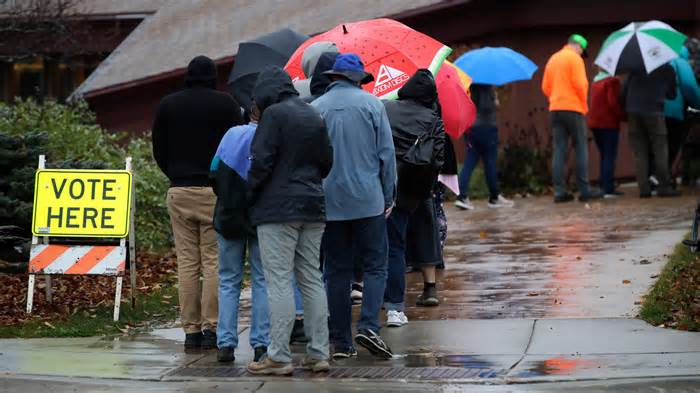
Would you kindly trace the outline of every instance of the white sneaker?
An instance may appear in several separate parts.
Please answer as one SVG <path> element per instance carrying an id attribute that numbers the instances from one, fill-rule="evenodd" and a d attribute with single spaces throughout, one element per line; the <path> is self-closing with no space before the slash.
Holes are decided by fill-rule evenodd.
<path id="1" fill-rule="evenodd" d="M 360 304 L 362 301 L 362 297 L 363 295 L 361 291 L 354 289 L 353 289 L 350 294 L 351 300 L 353 304 Z"/>
<path id="2" fill-rule="evenodd" d="M 498 198 L 494 201 L 489 200 L 488 205 L 489 208 L 514 207 L 514 203 L 513 201 L 506 198 L 499 194 Z"/>
<path id="3" fill-rule="evenodd" d="M 387 313 L 387 327 L 399 327 L 403 326 L 409 322 L 404 312 L 393 310 L 389 310 Z"/>
<path id="4" fill-rule="evenodd" d="M 471 204 L 471 203 L 468 197 L 467 198 L 461 199 L 457 199 L 455 203 L 456 207 L 462 210 L 474 210 L 475 206 Z"/>

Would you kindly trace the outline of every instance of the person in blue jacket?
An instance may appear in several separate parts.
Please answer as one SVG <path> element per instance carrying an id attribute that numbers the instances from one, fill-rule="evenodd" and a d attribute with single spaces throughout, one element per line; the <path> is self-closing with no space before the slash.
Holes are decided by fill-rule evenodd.
<path id="1" fill-rule="evenodd" d="M 258 361 L 267 351 L 270 330 L 268 298 L 255 228 L 250 222 L 249 203 L 246 196 L 248 191 L 247 177 L 251 165 L 250 154 L 251 144 L 257 128 L 257 121 L 260 115 L 258 108 L 253 103 L 250 123 L 230 128 L 222 139 L 211 164 L 210 175 L 214 192 L 217 196 L 213 221 L 217 236 L 219 251 L 219 286 L 218 293 L 219 311 L 217 329 L 217 361 L 222 362 L 231 362 L 235 360 L 234 352 L 238 344 L 238 331 L 237 326 L 239 301 L 246 257 L 250 266 L 252 288 L 250 345 L 254 350 L 254 360 Z"/>
<path id="2" fill-rule="evenodd" d="M 687 47 L 682 47 L 680 56 L 670 62 L 676 74 L 676 85 L 677 93 L 675 99 L 666 99 L 664 106 L 664 112 L 666 124 L 668 132 L 668 149 L 669 169 L 672 173 L 673 164 L 681 150 L 689 131 L 689 125 L 685 117 L 687 107 L 700 108 L 700 88 L 694 74 L 693 70 L 688 61 L 689 53 Z"/>

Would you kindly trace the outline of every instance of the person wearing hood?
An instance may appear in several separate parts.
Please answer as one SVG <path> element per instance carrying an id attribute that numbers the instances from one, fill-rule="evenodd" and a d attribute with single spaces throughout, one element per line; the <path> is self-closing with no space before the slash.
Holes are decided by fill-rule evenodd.
<path id="1" fill-rule="evenodd" d="M 588 125 L 592 132 L 600 155 L 600 170 L 599 183 L 605 198 L 614 198 L 624 194 L 615 190 L 614 177 L 620 130 L 620 124 L 624 117 L 624 111 L 619 100 L 621 81 L 617 78 L 602 70 L 595 77 L 591 87 L 590 110 L 587 116 Z"/>
<path id="2" fill-rule="evenodd" d="M 689 132 L 689 125 L 686 120 L 686 108 L 691 107 L 696 109 L 700 109 L 700 86 L 699 86 L 692 68 L 688 60 L 689 56 L 689 52 L 687 48 L 683 46 L 680 53 L 680 57 L 673 59 L 670 63 L 675 72 L 676 78 L 676 95 L 675 99 L 669 99 L 665 100 L 664 107 L 665 120 L 668 132 L 668 163 L 672 179 L 674 178 L 672 169 L 677 157 L 680 152 Z"/>
<path id="3" fill-rule="evenodd" d="M 332 83 L 331 77 L 324 72 L 331 70 L 334 64 L 336 59 L 339 54 L 336 52 L 325 52 L 319 57 L 310 80 L 310 95 L 304 99 L 306 102 L 311 103 L 319 97 L 324 94 L 329 85 Z"/>
<path id="4" fill-rule="evenodd" d="M 421 223 L 412 227 L 422 232 L 418 246 L 411 257 L 420 264 L 424 279 L 424 289 L 417 302 L 420 306 L 435 306 L 439 304 L 436 291 L 435 268 L 441 261 L 439 237 L 435 230 L 437 226 L 432 197 L 432 192 L 440 169 L 444 162 L 445 133 L 442 121 L 436 112 L 437 90 L 434 78 L 428 69 L 419 69 L 398 92 L 398 100 L 387 101 L 384 103 L 391 127 L 397 164 L 398 180 L 396 204 L 387 222 L 387 234 L 389 243 L 388 262 L 388 275 L 384 298 L 384 306 L 387 311 L 387 326 L 396 327 L 405 325 L 408 321 L 404 311 L 406 256 L 406 232 L 410 220 Z"/>
<path id="5" fill-rule="evenodd" d="M 196 56 L 188 65 L 185 80 L 186 88 L 163 98 L 159 104 L 152 129 L 153 155 L 159 167 L 171 182 L 167 195 L 167 205 L 174 236 L 178 267 L 178 289 L 181 319 L 186 336 L 184 345 L 186 349 L 202 348 L 215 349 L 217 342 L 216 333 L 218 314 L 218 263 L 217 240 L 212 220 L 214 215 L 216 197 L 209 184 L 209 174 L 210 164 L 221 139 L 229 128 L 243 123 L 239 105 L 231 95 L 216 90 L 217 72 L 215 62 L 204 56 Z M 200 289 L 200 276 L 204 277 Z"/>
<path id="6" fill-rule="evenodd" d="M 250 167 L 250 146 L 256 130 L 260 112 L 254 102 L 250 111 L 251 120 L 249 124 L 232 127 L 223 137 L 211 165 L 211 177 L 214 191 L 217 197 L 213 222 L 217 235 L 219 250 L 219 316 L 217 328 L 217 361 L 222 362 L 233 362 L 238 344 L 238 314 L 241 286 L 246 258 L 250 267 L 252 285 L 250 343 L 254 351 L 254 360 L 258 361 L 266 352 L 269 341 L 269 311 L 266 287 L 255 228 L 250 223 L 247 198 L 247 174 Z"/>
<path id="7" fill-rule="evenodd" d="M 326 71 L 333 81 L 327 88 L 326 93 L 311 104 L 320 111 L 326 122 L 334 153 L 334 166 L 324 183 L 327 212 L 327 223 L 324 238 L 324 271 L 326 275 L 334 358 L 348 358 L 358 354 L 352 342 L 352 308 L 349 294 L 356 257 L 363 263 L 363 296 L 355 341 L 376 356 L 385 359 L 393 357 L 390 347 L 379 336 L 379 317 L 387 276 L 387 239 L 386 218 L 390 213 L 394 204 L 396 176 L 394 149 L 390 126 L 384 106 L 379 99 L 364 91 L 360 86 L 373 80 L 373 76 L 365 71 L 364 65 L 355 53 L 338 55 L 331 71 Z"/>
<path id="8" fill-rule="evenodd" d="M 332 41 L 319 41 L 310 45 L 304 50 L 301 61 L 302 70 L 307 79 L 295 80 L 293 84 L 295 88 L 299 93 L 301 98 L 308 102 L 312 94 L 311 91 L 311 80 L 315 72 L 319 60 L 324 53 L 339 53 L 337 46 Z"/>
<path id="9" fill-rule="evenodd" d="M 293 282 L 295 278 L 303 297 L 305 328 L 310 340 L 307 346 L 307 355 L 301 365 L 316 372 L 328 370 L 328 311 L 321 271 L 318 267 L 321 240 L 326 221 L 326 206 L 322 182 L 332 169 L 333 153 L 323 118 L 317 111 L 300 99 L 288 74 L 280 67 L 269 67 L 261 71 L 252 95 L 261 112 L 261 119 L 251 146 L 252 163 L 248 173 L 249 199 L 252 204 L 250 220 L 257 228 L 264 274 L 267 283 L 271 328 L 267 356 L 248 365 L 248 371 L 254 374 L 290 375 L 293 371 L 290 338 L 295 319 Z"/>

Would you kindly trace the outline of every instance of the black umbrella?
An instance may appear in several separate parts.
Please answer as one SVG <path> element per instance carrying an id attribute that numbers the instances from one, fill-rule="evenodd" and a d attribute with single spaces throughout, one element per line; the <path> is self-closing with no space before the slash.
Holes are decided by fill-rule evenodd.
<path id="1" fill-rule="evenodd" d="M 310 37 L 296 32 L 288 28 L 285 28 L 256 38 L 246 42 L 240 43 L 232 71 L 227 84 L 232 88 L 235 99 L 246 109 L 250 107 L 252 99 L 252 91 L 260 70 L 266 66 L 274 65 L 283 67 L 297 48 Z"/>

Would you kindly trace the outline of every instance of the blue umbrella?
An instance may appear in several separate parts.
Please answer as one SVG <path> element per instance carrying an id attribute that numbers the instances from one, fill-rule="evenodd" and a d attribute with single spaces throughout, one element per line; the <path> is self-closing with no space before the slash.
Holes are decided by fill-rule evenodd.
<path id="1" fill-rule="evenodd" d="M 515 81 L 531 79 L 533 74 L 538 68 L 532 61 L 523 55 L 509 48 L 503 47 L 486 47 L 469 51 L 458 58 L 454 63 L 458 67 L 466 73 L 472 78 L 473 83 L 493 85 L 500 86 Z"/>

